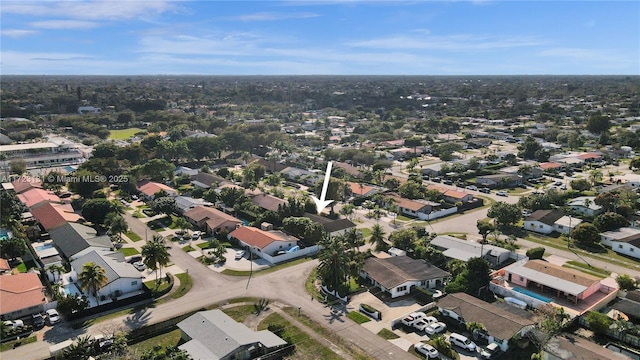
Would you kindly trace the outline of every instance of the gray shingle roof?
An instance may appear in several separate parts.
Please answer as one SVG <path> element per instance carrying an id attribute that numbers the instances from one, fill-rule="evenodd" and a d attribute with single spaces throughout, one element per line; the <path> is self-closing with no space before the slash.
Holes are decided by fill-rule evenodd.
<path id="1" fill-rule="evenodd" d="M 537 210 L 524 220 L 526 221 L 537 221 L 550 226 L 553 226 L 554 223 L 564 215 L 556 210 Z"/>
<path id="2" fill-rule="evenodd" d="M 217 360 L 225 357 L 242 347 L 256 343 L 260 343 L 269 348 L 279 346 L 286 345 L 286 342 L 271 332 L 266 330 L 257 332 L 252 331 L 243 324 L 237 322 L 220 310 L 212 310 L 208 311 L 202 311 L 195 314 L 177 324 L 180 329 L 192 339 L 179 348 L 187 351 L 195 359 Z"/>
<path id="3" fill-rule="evenodd" d="M 93 246 L 107 249 L 111 248 L 112 244 L 108 236 L 96 236 L 96 232 L 93 228 L 77 223 L 67 223 L 59 227 L 50 231 L 50 236 L 56 245 L 68 259 L 81 251 Z"/>
<path id="4" fill-rule="evenodd" d="M 347 219 L 339 219 L 335 220 L 327 218 L 322 216 L 309 213 L 305 213 L 304 216 L 310 218 L 314 222 L 318 223 L 323 226 L 324 230 L 328 233 L 333 233 L 333 232 L 342 230 L 349 229 L 356 227 L 356 225 L 351 221 Z"/>
<path id="5" fill-rule="evenodd" d="M 142 274 L 130 264 L 124 261 L 122 254 L 117 252 L 99 251 L 94 250 L 86 254 L 71 262 L 71 266 L 78 274 L 82 272 L 83 265 L 91 261 L 104 269 L 109 283 L 110 283 L 120 278 L 143 278 Z"/>
<path id="6" fill-rule="evenodd" d="M 386 288 L 391 289 L 408 281 L 428 280 L 439 279 L 450 277 L 449 273 L 423 260 L 418 260 L 405 256 L 396 256 L 383 259 L 372 257 L 365 260 L 364 269 L 368 276 Z"/>

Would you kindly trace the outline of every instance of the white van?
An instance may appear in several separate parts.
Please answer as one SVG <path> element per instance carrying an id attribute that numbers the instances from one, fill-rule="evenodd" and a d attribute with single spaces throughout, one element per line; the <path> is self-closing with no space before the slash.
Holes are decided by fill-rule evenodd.
<path id="1" fill-rule="evenodd" d="M 463 335 L 457 333 L 453 333 L 449 335 L 449 340 L 451 344 L 473 352 L 477 351 L 476 350 L 476 344 Z"/>

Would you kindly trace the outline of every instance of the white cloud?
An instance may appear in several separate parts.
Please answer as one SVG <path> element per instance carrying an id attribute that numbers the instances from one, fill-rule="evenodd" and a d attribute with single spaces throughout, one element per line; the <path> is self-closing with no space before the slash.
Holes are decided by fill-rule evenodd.
<path id="1" fill-rule="evenodd" d="M 418 37 L 414 36 L 400 35 L 348 42 L 347 45 L 355 47 L 363 47 L 375 49 L 411 49 L 460 51 L 501 49 L 508 48 L 536 46 L 541 45 L 542 42 L 533 38 L 525 37 L 500 37 L 469 35 L 463 34 L 444 36 L 434 36 L 428 35 Z"/>
<path id="2" fill-rule="evenodd" d="M 1 30 L 0 31 L 0 35 L 3 36 L 14 38 L 18 38 L 30 35 L 35 34 L 38 32 L 34 30 L 18 29 L 3 29 Z"/>
<path id="3" fill-rule="evenodd" d="M 301 19 L 318 17 L 321 15 L 314 13 L 295 13 L 273 12 L 259 12 L 256 13 L 241 15 L 229 18 L 229 20 L 235 20 L 248 22 L 253 21 L 274 21 L 290 19 Z"/>
<path id="4" fill-rule="evenodd" d="M 94 28 L 100 26 L 100 24 L 96 22 L 89 21 L 75 20 L 47 20 L 45 21 L 38 21 L 29 23 L 28 25 L 35 28 L 44 29 L 89 29 Z"/>
<path id="5" fill-rule="evenodd" d="M 98 0 L 96 1 L 44 1 L 28 2 L 4 1 L 0 10 L 1 14 L 17 14 L 34 16 L 59 17 L 88 20 L 110 20 L 129 19 L 154 14 L 159 14 L 177 8 L 176 2 L 147 0 L 141 1 L 120 1 Z"/>

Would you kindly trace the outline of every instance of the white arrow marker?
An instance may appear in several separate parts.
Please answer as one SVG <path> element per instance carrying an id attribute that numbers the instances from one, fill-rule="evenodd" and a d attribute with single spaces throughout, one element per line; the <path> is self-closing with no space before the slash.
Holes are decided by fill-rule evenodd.
<path id="1" fill-rule="evenodd" d="M 327 205 L 334 201 L 332 200 L 325 200 L 331 173 L 332 163 L 333 162 L 329 161 L 327 167 L 324 180 L 320 200 L 313 195 L 312 198 L 316 205 L 318 215 Z"/>

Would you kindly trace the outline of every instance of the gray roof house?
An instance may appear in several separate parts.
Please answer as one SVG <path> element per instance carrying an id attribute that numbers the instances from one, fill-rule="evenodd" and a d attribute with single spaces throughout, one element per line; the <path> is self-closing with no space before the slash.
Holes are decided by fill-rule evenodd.
<path id="1" fill-rule="evenodd" d="M 200 198 L 194 198 L 186 196 L 178 196 L 175 198 L 177 207 L 179 212 L 183 213 L 192 209 L 198 206 L 213 206 L 213 203 L 212 203 Z"/>
<path id="2" fill-rule="evenodd" d="M 186 342 L 178 347 L 184 350 L 195 360 L 220 360 L 243 359 L 253 359 L 270 352 L 274 351 L 287 345 L 285 341 L 268 330 L 252 331 L 243 324 L 237 322 L 220 310 L 212 310 L 208 311 L 201 311 L 196 313 L 177 324 L 182 333 L 182 340 Z"/>
<path id="3" fill-rule="evenodd" d="M 585 196 L 572 199 L 568 202 L 568 206 L 573 210 L 587 216 L 595 216 L 604 212 L 604 208 L 602 206 L 595 204 L 595 197 L 591 196 Z"/>
<path id="4" fill-rule="evenodd" d="M 368 280 L 378 287 L 384 292 L 388 292 L 392 298 L 410 294 L 414 287 L 429 288 L 441 287 L 451 275 L 447 272 L 423 260 L 413 259 L 406 256 L 395 256 L 388 258 L 379 258 L 373 257 L 366 259 L 363 269 L 359 275 Z"/>
<path id="5" fill-rule="evenodd" d="M 326 217 L 309 213 L 305 213 L 304 216 L 312 220 L 313 222 L 318 223 L 323 226 L 324 230 L 332 237 L 342 234 L 351 229 L 353 229 L 357 226 L 353 222 L 346 218 L 333 220 Z"/>
<path id="6" fill-rule="evenodd" d="M 66 258 L 71 260 L 87 253 L 93 250 L 109 250 L 113 247 L 108 235 L 97 236 L 97 232 L 92 228 L 81 224 L 69 222 L 49 232 L 51 238 L 60 251 Z"/>
<path id="7" fill-rule="evenodd" d="M 474 257 L 480 257 L 481 252 L 483 258 L 493 264 L 499 264 L 509 259 L 511 253 L 509 250 L 493 245 L 483 245 L 479 243 L 471 241 L 459 239 L 448 235 L 438 235 L 430 243 L 431 246 L 442 251 L 444 255 L 452 259 L 457 259 L 465 262 Z"/>

